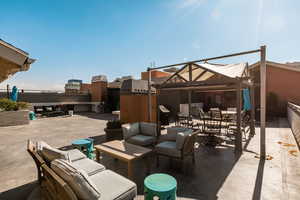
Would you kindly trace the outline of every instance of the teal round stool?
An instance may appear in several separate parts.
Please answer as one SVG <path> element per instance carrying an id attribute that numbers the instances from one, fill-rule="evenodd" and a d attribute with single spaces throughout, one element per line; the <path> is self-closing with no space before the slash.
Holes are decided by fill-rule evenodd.
<path id="1" fill-rule="evenodd" d="M 93 140 L 89 138 L 87 139 L 79 139 L 72 142 L 73 147 L 74 146 L 81 151 L 85 150 L 86 152 L 87 157 L 89 158 L 93 158 L 93 153 L 92 155 L 93 149 Z"/>
<path id="2" fill-rule="evenodd" d="M 157 197 L 161 200 L 175 200 L 176 198 L 177 182 L 175 178 L 167 174 L 159 173 L 155 174 L 153 174 L 148 176 L 144 181 L 144 199 L 147 200 L 153 200 L 155 196 L 156 197 Z"/>
<path id="3" fill-rule="evenodd" d="M 34 112 L 32 111 L 30 111 L 29 114 L 29 119 L 32 120 L 36 120 L 36 117 Z"/>

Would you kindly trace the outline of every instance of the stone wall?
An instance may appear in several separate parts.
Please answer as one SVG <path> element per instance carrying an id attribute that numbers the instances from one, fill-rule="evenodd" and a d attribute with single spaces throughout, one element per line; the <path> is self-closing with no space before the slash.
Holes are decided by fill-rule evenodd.
<path id="1" fill-rule="evenodd" d="M 300 106 L 290 103 L 288 103 L 287 111 L 288 119 L 289 123 L 298 145 L 299 148 L 300 146 Z"/>
<path id="2" fill-rule="evenodd" d="M 19 111 L 6 111 L 0 112 L 0 127 L 9 126 L 24 125 L 29 124 L 29 111 L 27 110 L 21 110 Z"/>

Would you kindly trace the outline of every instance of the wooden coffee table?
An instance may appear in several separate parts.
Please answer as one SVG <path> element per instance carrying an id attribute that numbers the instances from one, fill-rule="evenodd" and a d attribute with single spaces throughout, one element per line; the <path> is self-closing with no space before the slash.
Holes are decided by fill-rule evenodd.
<path id="1" fill-rule="evenodd" d="M 99 145 L 95 145 L 96 153 L 96 158 L 99 163 L 100 159 L 100 153 L 102 152 L 107 154 L 114 158 L 127 162 L 128 166 L 128 178 L 132 179 L 132 162 L 135 160 L 142 159 L 140 158 L 145 158 L 145 163 L 148 173 L 150 164 L 149 161 L 147 154 L 148 156 L 152 151 L 152 149 L 147 148 L 132 144 L 119 140 L 114 140 L 109 142 L 103 143 Z"/>

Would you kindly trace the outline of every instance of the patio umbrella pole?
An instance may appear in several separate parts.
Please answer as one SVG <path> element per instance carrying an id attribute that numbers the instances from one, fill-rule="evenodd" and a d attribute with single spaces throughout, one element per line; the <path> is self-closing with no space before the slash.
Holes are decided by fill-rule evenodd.
<path id="1" fill-rule="evenodd" d="M 152 115 L 151 110 L 151 71 L 149 67 L 148 69 L 148 121 L 151 122 L 151 113 Z M 152 62 L 151 65 L 152 67 Z"/>

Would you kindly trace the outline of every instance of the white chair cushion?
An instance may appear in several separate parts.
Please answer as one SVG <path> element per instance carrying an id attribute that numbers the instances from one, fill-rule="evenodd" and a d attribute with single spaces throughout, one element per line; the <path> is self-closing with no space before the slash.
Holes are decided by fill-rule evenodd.
<path id="1" fill-rule="evenodd" d="M 74 162 L 81 159 L 87 158 L 87 156 L 79 150 L 77 149 L 74 149 L 66 151 L 69 153 L 69 158 L 71 162 Z"/>
<path id="2" fill-rule="evenodd" d="M 56 148 L 52 147 L 46 143 L 42 141 L 38 141 L 40 142 L 37 142 L 37 148 L 38 152 L 44 159 L 50 163 L 52 161 L 56 159 L 63 159 L 69 161 L 70 161 L 68 152 L 66 151 L 59 150 Z"/>
<path id="3" fill-rule="evenodd" d="M 129 180 L 110 170 L 106 170 L 99 173 L 93 175 L 89 177 L 92 182 L 96 185 L 97 189 L 101 194 L 101 200 L 131 200 L 135 198 L 137 193 L 136 184 Z"/>
<path id="4" fill-rule="evenodd" d="M 89 176 L 93 175 L 106 169 L 105 168 L 105 167 L 99 163 L 96 162 L 88 158 L 83 158 L 85 159 L 81 159 L 74 162 L 72 162 L 72 166 L 78 170 L 79 169 L 85 171 L 88 175 Z"/>
<path id="5" fill-rule="evenodd" d="M 155 146 L 155 152 L 159 154 L 165 155 L 173 157 L 181 157 L 181 151 L 176 148 L 176 142 L 170 141 L 165 141 L 160 143 Z"/>
<path id="6" fill-rule="evenodd" d="M 78 170 L 70 163 L 64 160 L 60 159 L 57 159 L 51 162 L 51 166 L 52 170 L 64 180 L 72 189 L 75 193 L 76 195 L 79 199 L 88 200 L 98 200 L 101 196 L 99 191 L 97 190 L 97 186 L 90 180 L 88 175 L 82 170 Z"/>
<path id="7" fill-rule="evenodd" d="M 187 136 L 193 133 L 193 132 L 191 129 L 183 132 L 179 132 L 177 133 L 176 142 L 176 148 L 180 150 L 183 148 L 184 143 Z"/>
<path id="8" fill-rule="evenodd" d="M 127 141 L 127 142 L 138 145 L 143 146 L 147 146 L 153 144 L 155 141 L 155 137 L 151 136 L 141 135 L 137 135 L 130 137 Z"/>

